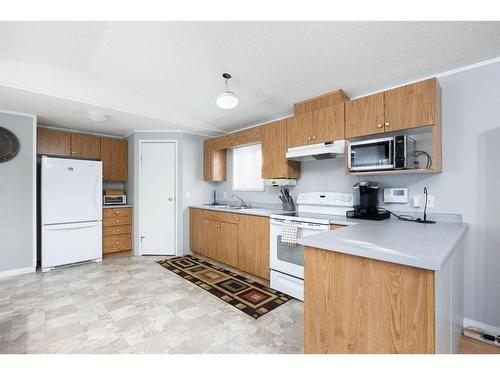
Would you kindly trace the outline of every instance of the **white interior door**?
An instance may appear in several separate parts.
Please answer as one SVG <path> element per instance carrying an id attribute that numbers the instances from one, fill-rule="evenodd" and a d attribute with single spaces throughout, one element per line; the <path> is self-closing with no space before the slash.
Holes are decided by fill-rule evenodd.
<path id="1" fill-rule="evenodd" d="M 140 248 L 142 255 L 175 255 L 176 239 L 176 199 L 175 195 L 176 179 L 176 142 L 162 142 L 141 142 L 140 221 L 140 233 L 141 231 Z"/>

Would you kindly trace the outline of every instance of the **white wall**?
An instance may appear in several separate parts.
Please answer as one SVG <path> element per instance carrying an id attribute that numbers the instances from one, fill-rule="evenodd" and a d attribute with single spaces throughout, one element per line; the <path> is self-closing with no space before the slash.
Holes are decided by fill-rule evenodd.
<path id="1" fill-rule="evenodd" d="M 137 132 L 128 137 L 129 147 L 129 177 L 126 187 L 129 202 L 134 205 L 133 231 L 134 235 L 134 254 L 139 254 L 140 240 L 138 207 L 139 203 L 138 189 L 139 183 L 139 177 L 140 150 L 139 141 L 155 139 L 174 139 L 178 141 L 178 177 L 177 186 L 178 194 L 176 198 L 178 210 L 177 215 L 177 241 L 178 247 L 177 251 L 179 255 L 190 253 L 189 248 L 189 206 L 210 202 L 213 190 L 209 183 L 203 182 L 203 143 L 204 137 L 182 133 L 160 132 Z"/>
<path id="2" fill-rule="evenodd" d="M 36 120 L 34 116 L 0 112 L 0 126 L 8 129 L 16 135 L 20 143 L 20 151 L 14 159 L 0 164 L 0 277 L 18 273 L 33 272 L 36 265 L 35 253 L 36 245 L 36 208 L 35 204 L 36 198 L 36 129 Z"/>
<path id="3" fill-rule="evenodd" d="M 430 193 L 435 196 L 436 204 L 429 212 L 463 214 L 463 220 L 470 225 L 465 239 L 464 278 L 464 316 L 472 320 L 500 327 L 500 140 L 500 62 L 439 78 L 442 89 L 443 174 L 415 175 L 377 176 L 376 180 L 388 187 L 408 187 L 410 196 L 421 195 L 425 185 Z M 359 178 L 344 175 L 343 161 L 338 159 L 302 163 L 302 175 L 296 187 L 290 190 L 293 196 L 304 191 L 329 191 L 352 192 L 352 186 Z M 255 202 L 280 204 L 277 188 L 267 188 L 265 192 L 239 193 L 243 198 Z M 232 157 L 228 156 L 228 182 L 215 184 L 220 198 L 225 190 L 230 197 L 232 190 L 231 171 Z M 407 205 L 394 204 L 386 206 L 398 211 L 415 211 L 410 201 Z"/>

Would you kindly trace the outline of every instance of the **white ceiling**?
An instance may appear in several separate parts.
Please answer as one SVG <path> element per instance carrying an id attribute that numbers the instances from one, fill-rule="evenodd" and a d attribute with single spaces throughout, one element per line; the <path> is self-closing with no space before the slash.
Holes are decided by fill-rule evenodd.
<path id="1" fill-rule="evenodd" d="M 0 22 L 0 108 L 37 114 L 41 124 L 125 136 L 133 130 L 177 130 L 214 135 L 291 115 L 293 103 L 340 88 L 352 97 L 500 56 L 500 22 Z M 231 90 L 238 94 L 241 103 L 234 110 L 222 110 L 215 106 L 215 96 L 224 89 L 222 72 L 232 73 Z M 92 123 L 85 117 L 88 110 L 100 111 L 109 115 L 110 120 L 102 124 Z"/>

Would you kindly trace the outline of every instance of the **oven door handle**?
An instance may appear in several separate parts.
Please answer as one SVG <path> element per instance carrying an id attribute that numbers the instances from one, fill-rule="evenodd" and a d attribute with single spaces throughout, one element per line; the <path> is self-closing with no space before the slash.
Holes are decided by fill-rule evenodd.
<path id="1" fill-rule="evenodd" d="M 325 231 L 329 230 L 329 225 L 327 224 L 311 225 L 305 224 L 301 224 L 297 227 L 300 229 L 305 229 L 321 231 Z M 284 222 L 285 221 L 275 220 L 277 219 L 272 219 L 271 222 L 271 224 L 281 226 L 283 226 Z"/>

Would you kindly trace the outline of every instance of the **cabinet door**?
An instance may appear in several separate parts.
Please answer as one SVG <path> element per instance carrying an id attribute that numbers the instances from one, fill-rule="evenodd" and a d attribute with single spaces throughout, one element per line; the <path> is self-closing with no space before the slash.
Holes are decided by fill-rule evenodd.
<path id="1" fill-rule="evenodd" d="M 287 145 L 287 120 L 283 120 L 264 125 L 263 124 L 262 135 L 262 178 L 300 178 L 300 163 L 298 162 L 289 161 L 286 159 Z"/>
<path id="2" fill-rule="evenodd" d="M 203 179 L 206 181 L 212 181 L 213 167 L 213 141 L 211 140 L 205 140 L 204 143 L 204 158 L 203 162 L 204 168 L 204 172 Z"/>
<path id="3" fill-rule="evenodd" d="M 76 133 L 71 133 L 71 156 L 74 157 L 89 159 L 100 160 L 101 156 L 101 145 L 100 138 L 95 136 L 88 135 Z"/>
<path id="4" fill-rule="evenodd" d="M 108 138 L 101 138 L 101 158 L 103 166 L 104 181 L 126 181 L 128 177 L 128 142 L 125 140 L 119 140 Z"/>
<path id="5" fill-rule="evenodd" d="M 339 104 L 325 107 L 313 112 L 313 143 L 320 143 L 343 139 L 344 139 L 344 131 L 345 127 L 344 114 L 344 102 Z"/>
<path id="6" fill-rule="evenodd" d="M 218 223 L 216 221 L 207 219 L 202 219 L 200 229 L 201 227 L 199 238 L 199 253 L 209 258 L 216 259 L 217 237 L 217 227 Z"/>
<path id="7" fill-rule="evenodd" d="M 270 251 L 269 218 L 246 215 L 241 215 L 238 230 L 238 268 L 266 280 L 270 280 L 270 264 L 269 266 Z"/>
<path id="8" fill-rule="evenodd" d="M 226 149 L 220 149 L 218 150 L 214 149 L 214 140 L 204 140 L 204 166 L 203 179 L 206 181 L 226 181 Z"/>
<path id="9" fill-rule="evenodd" d="M 385 97 L 385 131 L 393 131 L 432 125 L 436 125 L 436 104 L 437 82 L 434 78 L 387 91 L 384 93 Z"/>
<path id="10" fill-rule="evenodd" d="M 313 125 L 313 112 L 307 112 L 296 115 L 287 122 L 287 147 L 295 147 L 310 144 L 312 140 L 314 130 Z"/>
<path id="11" fill-rule="evenodd" d="M 345 126 L 346 138 L 351 138 L 368 135 L 376 134 L 384 132 L 384 93 L 380 93 L 350 101 L 345 103 Z"/>
<path id="12" fill-rule="evenodd" d="M 60 156 L 71 156 L 71 133 L 67 132 L 58 131 L 50 130 L 42 128 L 37 128 L 37 154 Z"/>
<path id="13" fill-rule="evenodd" d="M 190 250 L 201 253 L 200 248 L 201 237 L 202 231 L 202 211 L 197 209 L 190 208 L 189 213 L 190 211 L 189 228 L 189 242 Z"/>
<path id="14" fill-rule="evenodd" d="M 217 226 L 215 231 L 216 235 L 216 240 L 215 259 L 233 267 L 238 267 L 238 224 L 235 224 L 223 222 L 217 222 Z"/>

